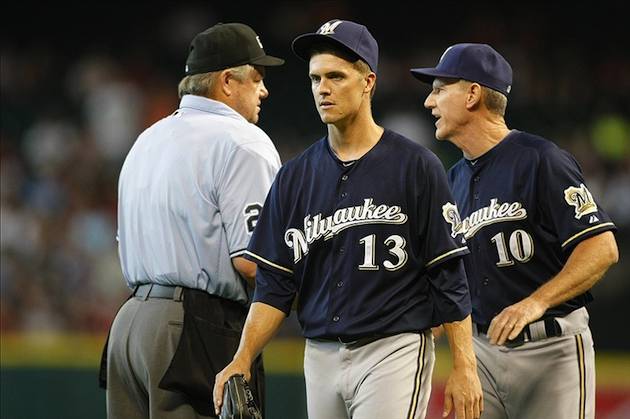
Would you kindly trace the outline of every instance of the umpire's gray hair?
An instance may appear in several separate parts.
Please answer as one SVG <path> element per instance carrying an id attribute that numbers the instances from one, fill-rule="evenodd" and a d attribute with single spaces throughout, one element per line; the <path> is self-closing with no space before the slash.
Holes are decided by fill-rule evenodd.
<path id="1" fill-rule="evenodd" d="M 212 92 L 217 79 L 222 70 L 218 71 L 197 74 L 186 76 L 179 82 L 178 89 L 178 95 L 181 99 L 184 95 L 188 94 L 206 97 L 209 97 L 210 92 Z M 230 68 L 229 68 L 234 78 L 242 82 L 246 78 L 253 67 L 248 64 Z"/>
<path id="2" fill-rule="evenodd" d="M 507 97 L 503 94 L 495 90 L 486 87 L 481 85 L 482 88 L 485 106 L 491 112 L 497 114 L 501 116 L 505 116 L 508 101 Z"/>

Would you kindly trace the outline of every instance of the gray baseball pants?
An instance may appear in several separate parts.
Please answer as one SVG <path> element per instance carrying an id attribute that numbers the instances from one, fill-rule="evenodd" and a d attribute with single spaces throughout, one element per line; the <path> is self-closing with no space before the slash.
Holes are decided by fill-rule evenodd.
<path id="1" fill-rule="evenodd" d="M 167 419 L 184 418 L 207 418 L 198 414 L 181 394 L 157 388 L 159 383 L 170 363 L 182 333 L 184 312 L 181 300 L 154 298 L 144 300 L 134 296 L 126 302 L 118 313 L 111 328 L 108 349 L 108 364 L 107 415 L 109 419 L 130 419 L 153 418 Z"/>
<path id="2" fill-rule="evenodd" d="M 558 320 L 562 329 L 562 336 L 548 338 L 526 343 L 514 348 L 489 344 L 487 335 L 477 333 L 474 328 L 473 342 L 478 364 L 479 377 L 483 388 L 484 408 L 482 419 L 593 419 L 595 414 L 595 374 L 593 341 L 588 325 L 588 313 L 584 307 Z"/>
<path id="3" fill-rule="evenodd" d="M 362 340 L 352 343 L 307 339 L 304 358 L 304 370 L 306 384 L 308 419 L 420 419 L 425 417 L 431 389 L 431 378 L 435 359 L 433 337 L 430 330 L 421 334 L 415 333 L 404 333 L 371 341 Z"/>

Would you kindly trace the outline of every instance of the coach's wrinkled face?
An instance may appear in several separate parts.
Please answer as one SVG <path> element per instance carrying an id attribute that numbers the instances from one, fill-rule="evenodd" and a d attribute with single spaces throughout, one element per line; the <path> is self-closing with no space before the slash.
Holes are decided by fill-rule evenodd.
<path id="1" fill-rule="evenodd" d="M 432 115 L 437 119 L 435 123 L 436 131 L 436 138 L 439 140 L 455 140 L 461 128 L 468 122 L 469 118 L 468 112 L 466 106 L 466 87 L 471 83 L 466 81 L 453 79 L 436 78 L 433 82 L 431 91 L 424 102 L 424 106 L 431 111 Z"/>
<path id="2" fill-rule="evenodd" d="M 327 124 L 342 124 L 357 113 L 362 106 L 370 106 L 370 94 L 375 85 L 376 75 L 370 71 L 361 71 L 361 66 L 329 53 L 316 53 L 310 57 L 309 72 L 312 91 L 316 107 L 323 122 Z"/>

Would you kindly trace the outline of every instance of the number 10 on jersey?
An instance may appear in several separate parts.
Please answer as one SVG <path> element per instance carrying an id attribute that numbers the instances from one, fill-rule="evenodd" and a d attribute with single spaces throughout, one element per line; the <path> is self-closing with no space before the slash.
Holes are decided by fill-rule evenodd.
<path id="1" fill-rule="evenodd" d="M 514 260 L 522 263 L 526 263 L 532 258 L 534 251 L 534 245 L 532 237 L 526 232 L 524 230 L 518 229 L 511 233 L 509 237 L 508 243 L 506 243 L 504 232 L 501 232 L 492 237 L 491 240 L 496 245 L 499 259 L 495 266 L 499 267 L 504 267 L 514 265 Z"/>

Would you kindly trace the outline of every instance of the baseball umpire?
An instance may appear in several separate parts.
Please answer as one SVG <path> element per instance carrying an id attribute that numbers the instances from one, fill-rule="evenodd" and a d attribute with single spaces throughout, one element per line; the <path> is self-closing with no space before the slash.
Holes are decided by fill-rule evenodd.
<path id="1" fill-rule="evenodd" d="M 446 50 L 435 68 L 412 69 L 412 74 L 423 82 L 432 83 L 432 89 L 424 104 L 436 118 L 436 139 L 450 141 L 463 151 L 463 157 L 448 173 L 455 201 L 444 205 L 444 218 L 451 224 L 452 236 L 465 238 L 471 251 L 464 259 L 471 292 L 475 335 L 474 342 L 484 394 L 484 418 L 555 419 L 593 418 L 595 397 L 594 350 L 585 306 L 592 298 L 589 290 L 619 258 L 613 232 L 615 226 L 587 188 L 579 165 L 571 155 L 546 139 L 507 127 L 504 116 L 512 83 L 512 68 L 502 55 L 486 44 L 456 44 Z"/>
<path id="2" fill-rule="evenodd" d="M 269 95 L 264 83 L 265 67 L 281 65 L 284 61 L 266 54 L 256 33 L 248 26 L 238 23 L 216 24 L 195 36 L 190 46 L 184 77 L 179 84 L 180 107 L 174 113 L 151 126 L 140 135 L 125 160 L 119 179 L 118 223 L 119 253 L 124 277 L 133 294 L 116 315 L 110 333 L 107 355 L 107 409 L 109 418 L 188 418 L 215 417 L 211 396 L 215 374 L 226 366 L 236 351 L 247 312 L 249 282 L 254 283 L 256 265 L 243 257 L 267 193 L 280 166 L 279 156 L 269 137 L 254 124 L 258 121 L 261 101 Z M 263 398 L 262 360 L 254 365 L 253 390 L 260 404 Z"/>
<path id="3" fill-rule="evenodd" d="M 431 327 L 445 322 L 455 364 L 445 390 L 445 411 L 455 410 L 458 418 L 477 418 L 483 408 L 472 343 L 470 298 L 461 257 L 468 252 L 465 245 L 451 237 L 449 225 L 442 217 L 442 207 L 452 200 L 443 166 L 431 151 L 404 137 L 376 124 L 372 116 L 371 99 L 377 79 L 378 45 L 366 27 L 351 21 L 335 20 L 323 24 L 316 33 L 301 35 L 292 42 L 293 52 L 309 62 L 309 74 L 315 106 L 327 128 L 327 135 L 281 169 L 268 196 L 246 255 L 258 264 L 255 295 L 235 359 L 215 380 L 214 403 L 220 405 L 225 379 L 236 373 L 247 374 L 251 363 L 277 330 L 298 294 L 297 313 L 306 341 L 304 364 L 309 419 L 424 418 L 428 402 L 435 356 Z"/>

